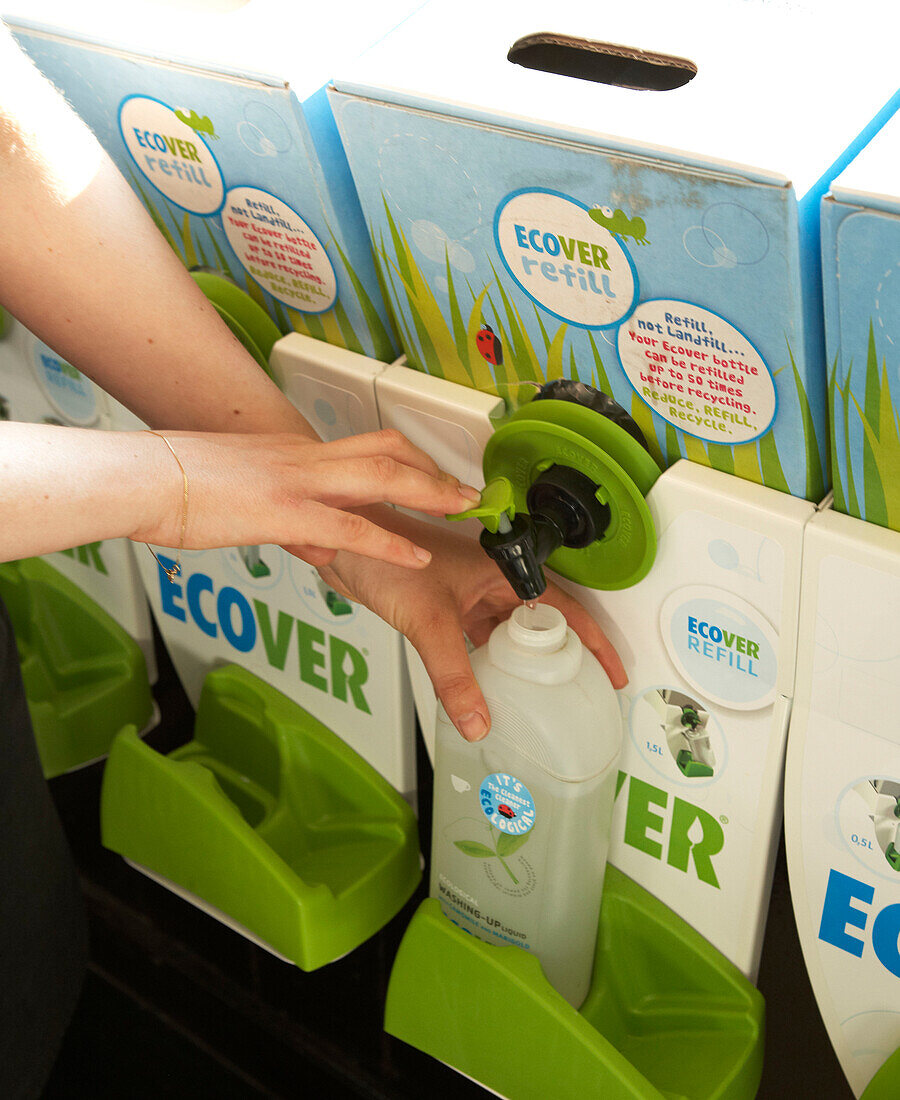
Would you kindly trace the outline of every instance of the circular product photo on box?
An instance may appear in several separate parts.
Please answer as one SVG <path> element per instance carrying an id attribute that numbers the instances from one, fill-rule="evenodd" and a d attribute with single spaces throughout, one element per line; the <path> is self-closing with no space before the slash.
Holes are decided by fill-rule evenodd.
<path id="1" fill-rule="evenodd" d="M 856 781 L 845 788 L 839 799 L 837 807 L 838 828 L 843 841 L 852 855 L 868 869 L 900 886 L 900 779 L 883 776 L 871 776 Z"/>
<path id="2" fill-rule="evenodd" d="M 646 690 L 635 698 L 630 717 L 630 730 L 633 743 L 654 770 L 667 779 L 675 779 L 696 787 L 716 781 L 725 769 L 727 752 L 720 725 L 705 702 L 679 688 L 660 685 Z"/>

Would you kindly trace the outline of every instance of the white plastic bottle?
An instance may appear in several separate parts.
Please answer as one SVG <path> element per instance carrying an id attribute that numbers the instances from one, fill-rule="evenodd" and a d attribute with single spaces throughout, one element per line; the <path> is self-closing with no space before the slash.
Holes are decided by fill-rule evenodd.
<path id="1" fill-rule="evenodd" d="M 491 711 L 492 729 L 481 742 L 466 743 L 439 707 L 436 732 L 431 894 L 440 901 L 447 918 L 485 941 L 522 946 L 537 956 L 550 983 L 576 1008 L 583 1002 L 590 985 L 622 734 L 619 701 L 604 671 L 554 607 L 539 605 L 518 608 L 472 656 L 473 668 Z"/>

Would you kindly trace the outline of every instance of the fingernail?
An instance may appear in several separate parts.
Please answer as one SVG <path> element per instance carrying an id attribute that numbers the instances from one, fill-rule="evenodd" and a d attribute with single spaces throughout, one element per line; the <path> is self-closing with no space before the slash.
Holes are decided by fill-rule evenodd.
<path id="1" fill-rule="evenodd" d="M 459 731 L 466 740 L 473 741 L 481 740 L 487 734 L 487 725 L 482 714 L 478 712 L 471 712 L 457 719 L 456 724 Z"/>
<path id="2" fill-rule="evenodd" d="M 459 485 L 459 494 L 472 503 L 480 503 L 482 495 L 480 491 L 473 487 L 468 485 Z"/>
<path id="3" fill-rule="evenodd" d="M 426 564 L 432 560 L 432 554 L 427 550 L 418 546 L 414 546 L 414 554 L 416 558 Z"/>

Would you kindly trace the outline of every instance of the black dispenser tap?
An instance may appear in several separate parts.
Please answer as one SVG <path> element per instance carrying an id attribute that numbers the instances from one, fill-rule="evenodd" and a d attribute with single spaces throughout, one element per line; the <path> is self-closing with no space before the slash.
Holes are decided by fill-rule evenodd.
<path id="1" fill-rule="evenodd" d="M 537 477 L 527 493 L 527 514 L 519 514 L 504 523 L 502 519 L 496 532 L 485 529 L 480 538 L 481 545 L 490 558 L 496 562 L 519 598 L 528 602 L 538 599 L 547 587 L 542 566 L 559 547 L 581 548 L 602 537 L 610 521 L 610 508 L 597 499 L 598 486 L 576 470 L 562 465 L 552 465 Z"/>

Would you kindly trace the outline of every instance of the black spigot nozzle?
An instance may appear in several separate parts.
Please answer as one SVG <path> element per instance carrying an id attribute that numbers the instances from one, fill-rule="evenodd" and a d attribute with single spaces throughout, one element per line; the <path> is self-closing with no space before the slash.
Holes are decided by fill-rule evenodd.
<path id="1" fill-rule="evenodd" d="M 542 567 L 543 562 L 563 543 L 563 534 L 552 521 L 542 516 L 520 515 L 513 519 L 507 532 L 491 532 L 485 529 L 481 535 L 481 546 L 492 560 L 496 562 L 519 599 L 530 602 L 539 598 L 546 589 L 547 584 Z"/>
<path id="2" fill-rule="evenodd" d="M 578 471 L 562 465 L 553 465 L 539 475 L 529 489 L 526 500 L 529 514 L 519 514 L 509 523 L 507 532 L 482 531 L 481 545 L 490 558 L 497 563 L 518 597 L 524 601 L 536 600 L 543 594 L 547 585 L 542 566 L 559 547 L 582 548 L 602 537 L 610 522 L 610 509 L 597 499 L 598 487 Z"/>

